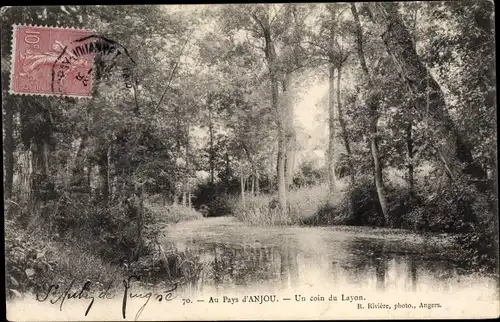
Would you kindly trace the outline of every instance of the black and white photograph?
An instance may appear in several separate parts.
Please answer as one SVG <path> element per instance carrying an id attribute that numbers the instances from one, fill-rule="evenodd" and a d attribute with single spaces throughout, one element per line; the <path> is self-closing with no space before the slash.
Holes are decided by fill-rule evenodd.
<path id="1" fill-rule="evenodd" d="M 6 318 L 10 321 L 137 321 L 441 319 L 496 318 L 500 316 L 497 129 L 494 2 L 489 0 L 438 1 L 201 4 L 151 5 L 147 4 L 99 5 L 6 6 L 0 7 Z"/>

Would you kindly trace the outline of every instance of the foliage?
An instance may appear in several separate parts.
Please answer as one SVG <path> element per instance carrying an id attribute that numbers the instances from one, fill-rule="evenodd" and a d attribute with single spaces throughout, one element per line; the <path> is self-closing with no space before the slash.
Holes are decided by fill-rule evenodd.
<path id="1" fill-rule="evenodd" d="M 302 163 L 299 167 L 299 171 L 295 175 L 293 179 L 294 185 L 298 187 L 311 186 L 317 186 L 323 179 L 323 173 L 319 169 L 315 169 L 313 162 L 310 160 Z"/>
<path id="2" fill-rule="evenodd" d="M 12 297 L 21 297 L 28 293 L 35 293 L 42 290 L 46 290 L 49 286 L 55 283 L 68 283 L 72 280 L 84 281 L 89 280 L 96 283 L 97 287 L 104 287 L 103 283 L 118 280 L 123 276 L 122 270 L 118 267 L 111 265 L 97 256 L 89 249 L 78 243 L 56 242 L 47 238 L 47 232 L 37 229 L 27 231 L 11 220 L 6 220 L 6 234 L 5 238 L 6 246 L 6 264 L 7 280 L 6 287 L 8 291 L 7 296 Z"/>
<path id="3" fill-rule="evenodd" d="M 475 156 L 484 166 L 496 168 L 496 113 L 495 100 L 494 43 L 493 21 L 492 17 L 493 3 L 489 1 L 480 1 L 445 3 L 439 5 L 435 3 L 428 4 L 424 9 L 429 23 L 422 30 L 423 45 L 422 56 L 429 65 L 435 69 L 437 74 L 446 86 L 449 95 L 450 109 L 454 110 L 459 128 L 465 133 Z M 451 28 L 442 28 L 446 25 Z"/>
<path id="4" fill-rule="evenodd" d="M 373 179 L 374 178 L 366 177 L 358 177 L 356 183 L 346 192 L 342 201 L 340 216 L 344 215 L 344 221 L 343 224 L 352 225 L 357 225 L 380 226 L 383 219 Z M 346 213 L 349 217 L 345 217 Z"/>

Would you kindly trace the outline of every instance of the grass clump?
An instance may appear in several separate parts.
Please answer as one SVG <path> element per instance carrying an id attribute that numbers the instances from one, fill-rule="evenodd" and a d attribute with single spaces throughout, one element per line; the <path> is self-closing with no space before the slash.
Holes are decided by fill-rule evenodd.
<path id="1" fill-rule="evenodd" d="M 246 196 L 244 204 L 241 199 L 233 199 L 232 208 L 232 214 L 241 220 L 256 225 L 299 225 L 310 224 L 315 221 L 318 221 L 317 216 L 322 210 L 325 204 L 337 204 L 340 200 L 342 193 L 341 189 L 346 185 L 340 181 L 338 186 L 339 192 L 333 198 L 329 197 L 328 188 L 325 184 L 319 184 L 312 186 L 306 186 L 290 190 L 287 199 L 287 208 L 285 212 L 279 209 L 276 195 L 270 195 Z"/>
<path id="2" fill-rule="evenodd" d="M 145 208 L 153 214 L 155 218 L 163 223 L 177 223 L 181 221 L 200 219 L 204 216 L 201 213 L 193 208 L 179 204 L 161 205 L 148 202 L 145 203 Z"/>

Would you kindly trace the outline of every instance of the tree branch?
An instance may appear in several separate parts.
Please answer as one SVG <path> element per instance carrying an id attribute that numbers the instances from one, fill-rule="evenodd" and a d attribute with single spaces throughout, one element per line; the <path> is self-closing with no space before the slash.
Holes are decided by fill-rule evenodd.
<path id="1" fill-rule="evenodd" d="M 369 70 L 368 70 L 364 56 L 363 47 L 363 39 L 362 30 L 360 22 L 358 13 L 356 8 L 355 3 L 351 3 L 351 11 L 355 21 L 356 27 L 356 37 L 357 49 L 361 67 L 371 86 L 371 80 Z"/>
<path id="2" fill-rule="evenodd" d="M 155 110 L 157 110 L 160 106 L 165 96 L 168 89 L 169 88 L 174 75 L 177 69 L 185 48 L 191 37 L 194 32 L 194 27 L 193 29 L 186 39 L 183 45 L 175 63 L 174 64 L 172 71 L 169 76 L 169 78 L 166 85 L 164 90 L 160 98 L 160 99 L 156 105 Z"/>
<path id="3" fill-rule="evenodd" d="M 263 51 L 265 52 L 266 49 L 263 47 L 255 45 L 250 41 L 248 37 L 248 33 L 247 32 L 245 36 L 246 36 L 247 43 L 253 47 Z"/>
<path id="4" fill-rule="evenodd" d="M 287 5 L 285 4 L 283 4 L 280 8 L 275 14 L 273 18 L 271 20 L 269 24 L 271 28 L 272 24 L 278 15 L 281 10 Z"/>
<path id="5" fill-rule="evenodd" d="M 254 11 L 253 13 L 252 11 L 251 15 L 254 20 L 259 24 L 264 34 L 266 31 L 266 30 L 263 24 L 259 19 Z"/>

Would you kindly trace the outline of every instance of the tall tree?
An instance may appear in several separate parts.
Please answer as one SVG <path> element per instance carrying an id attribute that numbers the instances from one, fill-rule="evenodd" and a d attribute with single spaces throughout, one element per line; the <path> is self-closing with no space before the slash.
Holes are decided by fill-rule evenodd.
<path id="1" fill-rule="evenodd" d="M 373 161 L 375 182 L 378 198 L 384 218 L 385 224 L 388 225 L 389 221 L 388 207 L 386 197 L 386 193 L 383 180 L 382 164 L 380 158 L 378 143 L 377 125 L 379 117 L 378 111 L 380 102 L 380 96 L 372 81 L 366 62 L 363 46 L 363 33 L 358 13 L 355 4 L 351 2 L 351 11 L 354 18 L 355 24 L 356 39 L 358 56 L 363 73 L 367 82 L 368 87 L 366 99 L 366 103 L 369 110 L 371 122 L 370 123 L 370 148 Z"/>
<path id="2" fill-rule="evenodd" d="M 433 134 L 428 138 L 434 145 L 448 175 L 451 179 L 456 179 L 464 173 L 480 179 L 485 177 L 485 171 L 474 162 L 470 148 L 452 120 L 446 108 L 443 92 L 438 84 L 422 62 L 417 53 L 411 36 L 403 22 L 398 11 L 398 3 L 374 3 L 369 5 L 374 20 L 385 29 L 382 38 L 387 50 L 393 58 L 396 65 L 405 80 L 409 90 L 417 99 L 417 111 L 421 118 L 425 119 Z M 428 104 L 428 114 L 425 108 Z M 427 92 L 429 99 L 426 103 Z"/>
<path id="3" fill-rule="evenodd" d="M 5 133 L 3 138 L 4 154 L 4 167 L 5 171 L 4 182 L 4 200 L 11 199 L 13 186 L 14 164 L 15 160 L 14 159 L 15 144 L 13 131 L 14 121 L 14 106 L 12 97 L 7 98 L 4 91 L 3 95 L 7 99 L 2 100 L 3 110 L 5 113 L 3 117 L 4 129 Z M 4 77 L 4 73 L 2 73 L 2 78 Z M 4 80 L 1 82 L 4 83 Z"/>
<path id="4" fill-rule="evenodd" d="M 335 190 L 335 162 L 334 158 L 335 154 L 335 137 L 336 139 L 335 130 L 335 65 L 331 62 L 329 68 L 329 79 L 328 102 L 328 127 L 329 137 L 328 142 L 327 161 L 327 165 L 328 181 L 330 194 L 333 194 Z"/>
<path id="5" fill-rule="evenodd" d="M 253 19 L 261 29 L 260 28 L 261 35 L 264 39 L 265 43 L 264 48 L 265 55 L 268 65 L 271 90 L 271 104 L 277 116 L 278 140 L 277 167 L 278 189 L 278 200 L 281 211 L 285 211 L 286 207 L 286 194 L 285 159 L 285 117 L 283 109 L 279 102 L 279 76 L 278 59 L 276 51 L 274 39 L 277 35 L 273 34 L 271 27 L 272 20 L 269 15 L 269 11 L 267 8 L 263 9 L 259 8 L 251 13 Z"/>
<path id="6" fill-rule="evenodd" d="M 280 104 L 280 96 L 279 85 L 283 75 L 277 50 L 278 42 L 287 30 L 292 19 L 292 5 L 282 5 L 280 8 L 275 5 L 263 4 L 258 5 L 248 5 L 238 8 L 224 8 L 222 12 L 225 25 L 231 29 L 246 30 L 251 33 L 254 38 L 263 43 L 260 48 L 263 52 L 267 67 L 272 110 L 274 115 L 277 129 L 277 170 L 278 192 L 278 205 L 283 212 L 287 209 L 286 205 L 287 191 L 285 167 L 286 155 L 286 114 L 282 104 Z"/>
<path id="7" fill-rule="evenodd" d="M 307 42 L 313 57 L 313 65 L 327 66 L 329 90 L 328 91 L 328 124 L 329 138 L 327 156 L 327 163 L 329 188 L 332 193 L 335 191 L 335 149 L 336 137 L 335 102 L 337 103 L 338 119 L 340 126 L 340 133 L 348 156 L 350 156 L 351 152 L 346 126 L 343 114 L 341 98 L 341 88 L 342 68 L 350 53 L 341 44 L 341 40 L 344 36 L 345 30 L 342 16 L 347 6 L 340 4 L 324 4 L 326 10 L 322 11 L 317 20 L 319 24 L 319 30 L 310 34 Z M 335 82 L 337 82 L 337 87 L 335 90 Z M 335 77 L 335 71 L 337 71 L 337 77 Z"/>
<path id="8" fill-rule="evenodd" d="M 307 5 L 290 4 L 285 7 L 285 13 L 289 12 L 290 17 L 285 16 L 285 19 L 292 20 L 285 25 L 286 30 L 282 36 L 280 47 L 281 54 L 279 58 L 280 71 L 282 87 L 282 101 L 285 119 L 284 128 L 285 128 L 286 146 L 285 166 L 287 187 L 292 186 L 295 166 L 295 160 L 297 140 L 297 135 L 294 123 L 294 97 L 292 89 L 292 82 L 295 75 L 302 70 L 310 66 L 310 60 L 305 49 L 303 47 L 307 29 L 306 21 L 312 12 L 315 6 Z"/>

